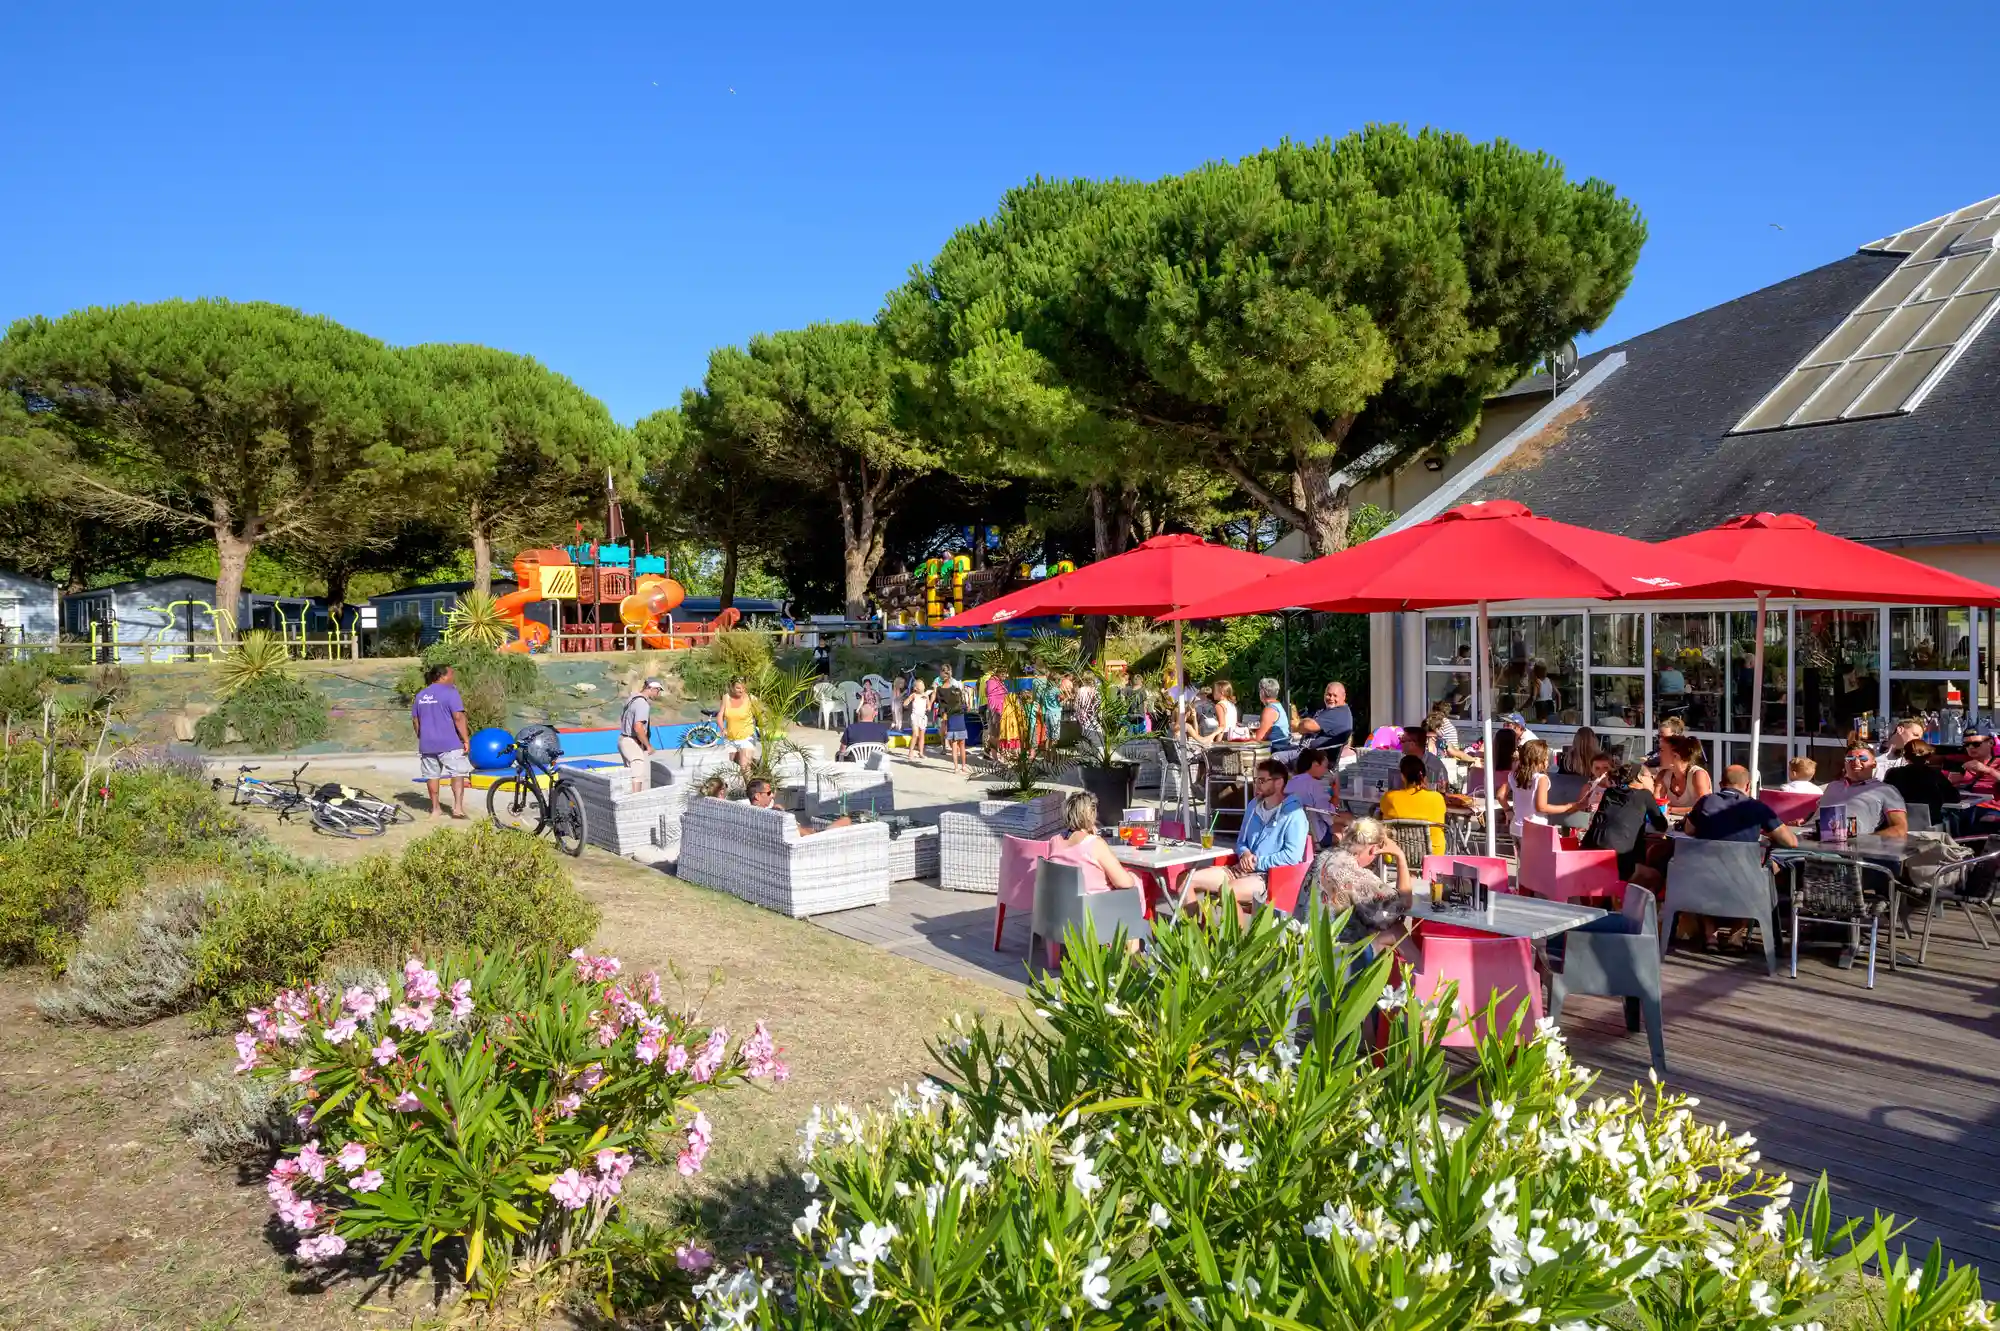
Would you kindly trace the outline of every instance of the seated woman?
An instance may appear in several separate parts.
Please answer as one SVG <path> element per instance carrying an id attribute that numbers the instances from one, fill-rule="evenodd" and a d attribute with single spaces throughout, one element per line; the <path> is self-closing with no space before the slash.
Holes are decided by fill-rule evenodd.
<path id="1" fill-rule="evenodd" d="M 1068 795 L 1064 808 L 1066 832 L 1052 840 L 1049 858 L 1052 862 L 1075 866 L 1081 870 L 1086 894 L 1140 886 L 1137 877 L 1117 861 L 1109 846 L 1097 830 L 1098 806 L 1096 797 L 1084 791 Z"/>
<path id="2" fill-rule="evenodd" d="M 1396 948 L 1408 934 L 1400 919 L 1407 915 L 1412 897 L 1412 874 L 1379 820 L 1359 817 L 1345 830 L 1334 847 L 1318 856 L 1310 872 L 1311 885 L 1330 918 L 1349 911 L 1341 936 L 1342 942 L 1370 941 L 1375 947 Z M 1377 868 L 1378 861 L 1393 867 L 1394 884 L 1385 883 Z"/>
<path id="3" fill-rule="evenodd" d="M 1669 815 L 1683 817 L 1697 804 L 1715 790 L 1711 776 L 1701 765 L 1703 750 L 1698 740 L 1685 734 L 1666 736 L 1662 743 L 1660 775 L 1655 791 L 1667 801 Z"/>
<path id="4" fill-rule="evenodd" d="M 1239 725 L 1239 717 L 1232 684 L 1227 680 L 1215 680 L 1211 686 L 1217 721 L 1217 732 L 1212 738 L 1216 740 L 1243 739 L 1247 733 Z"/>
<path id="5" fill-rule="evenodd" d="M 1251 735 L 1252 739 L 1269 743 L 1274 747 L 1289 747 L 1292 742 L 1289 721 L 1284 707 L 1280 701 L 1280 685 L 1277 679 L 1266 677 L 1259 681 L 1258 688 L 1260 711 L 1258 721 Z"/>
<path id="6" fill-rule="evenodd" d="M 1420 821 L 1432 824 L 1429 834 L 1431 855 L 1447 854 L 1444 832 L 1446 805 L 1443 795 L 1428 786 L 1425 762 L 1420 755 L 1404 754 L 1398 768 L 1404 785 L 1399 789 L 1386 791 L 1381 798 L 1379 808 L 1383 819 Z"/>
<path id="7" fill-rule="evenodd" d="M 1643 863 L 1646 833 L 1666 834 L 1669 826 L 1658 805 L 1652 768 L 1636 763 L 1627 763 L 1612 769 L 1592 820 L 1579 842 L 1584 849 L 1611 850 L 1615 854 L 1619 879 L 1658 890 L 1664 882 L 1658 870 Z"/>
<path id="8" fill-rule="evenodd" d="M 1943 809 L 1946 804 L 1956 804 L 1962 798 L 1958 789 L 1940 768 L 1935 747 L 1920 737 L 1906 740 L 1902 750 L 1903 763 L 1889 770 L 1884 780 L 1902 795 L 1907 806 L 1923 805 L 1928 807 L 1933 827 L 1942 827 L 1944 823 Z"/>

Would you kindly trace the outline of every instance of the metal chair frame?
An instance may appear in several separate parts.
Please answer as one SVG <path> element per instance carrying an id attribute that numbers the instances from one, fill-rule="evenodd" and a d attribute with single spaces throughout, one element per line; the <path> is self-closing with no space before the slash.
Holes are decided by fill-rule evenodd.
<path id="1" fill-rule="evenodd" d="M 1838 855 L 1810 853 L 1791 860 L 1786 866 L 1790 881 L 1791 977 L 1797 977 L 1801 921 L 1849 926 L 1852 950 L 1858 953 L 1860 926 L 1865 921 L 1869 927 L 1867 987 L 1874 988 L 1881 919 L 1895 899 L 1896 887 L 1894 875 L 1882 865 Z M 1872 902 L 1867 895 L 1866 880 L 1871 872 L 1883 879 L 1884 901 Z M 1892 971 L 1899 970 L 1892 924 L 1889 957 Z"/>

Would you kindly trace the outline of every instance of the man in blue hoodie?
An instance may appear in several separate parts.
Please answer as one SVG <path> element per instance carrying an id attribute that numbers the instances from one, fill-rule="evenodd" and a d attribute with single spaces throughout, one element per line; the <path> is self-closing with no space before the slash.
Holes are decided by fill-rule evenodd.
<path id="1" fill-rule="evenodd" d="M 1300 800 L 1284 793 L 1290 774 L 1283 761 L 1268 759 L 1258 764 L 1253 780 L 1253 801 L 1247 810 L 1237 840 L 1237 857 L 1233 864 L 1213 867 L 1192 873 L 1186 879 L 1181 905 L 1188 908 L 1201 896 L 1228 893 L 1237 903 L 1239 922 L 1247 922 L 1251 910 L 1268 899 L 1266 870 L 1305 863 L 1309 845 L 1308 823 Z"/>

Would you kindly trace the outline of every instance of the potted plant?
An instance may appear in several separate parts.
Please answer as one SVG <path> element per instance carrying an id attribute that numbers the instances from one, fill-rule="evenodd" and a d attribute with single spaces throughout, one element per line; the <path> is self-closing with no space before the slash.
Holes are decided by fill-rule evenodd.
<path id="1" fill-rule="evenodd" d="M 1075 748 L 1082 786 L 1097 799 L 1100 822 L 1108 825 L 1120 822 L 1131 799 L 1139 765 L 1121 752 L 1122 747 L 1142 733 L 1133 723 L 1129 706 L 1121 687 L 1099 668 L 1086 668 L 1078 672 L 1084 688 L 1094 688 L 1096 696 L 1096 725 L 1079 724 L 1080 737 Z"/>

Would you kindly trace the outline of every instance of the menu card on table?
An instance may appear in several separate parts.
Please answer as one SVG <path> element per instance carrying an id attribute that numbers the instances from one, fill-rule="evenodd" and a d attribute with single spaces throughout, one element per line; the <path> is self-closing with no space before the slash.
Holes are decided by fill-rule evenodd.
<path id="1" fill-rule="evenodd" d="M 1453 861 L 1452 871 L 1439 877 L 1441 890 L 1437 904 L 1447 911 L 1485 917 L 1490 915 L 1491 903 L 1490 890 L 1475 867 Z"/>
<path id="2" fill-rule="evenodd" d="M 1847 839 L 1849 825 L 1844 804 L 1833 804 L 1820 807 L 1817 812 L 1817 834 L 1819 841 L 1840 842 Z"/>

